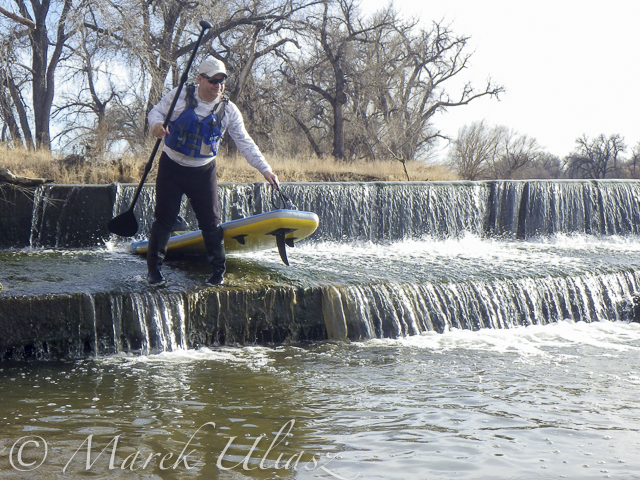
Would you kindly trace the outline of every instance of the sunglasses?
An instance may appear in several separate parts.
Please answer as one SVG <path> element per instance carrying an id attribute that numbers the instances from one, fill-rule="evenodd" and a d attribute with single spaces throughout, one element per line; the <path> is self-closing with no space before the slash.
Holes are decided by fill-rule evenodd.
<path id="1" fill-rule="evenodd" d="M 226 79 L 225 77 L 219 79 L 213 78 L 210 77 L 204 74 L 200 74 L 201 76 L 211 84 L 213 85 L 220 84 L 224 84 L 224 83 Z"/>

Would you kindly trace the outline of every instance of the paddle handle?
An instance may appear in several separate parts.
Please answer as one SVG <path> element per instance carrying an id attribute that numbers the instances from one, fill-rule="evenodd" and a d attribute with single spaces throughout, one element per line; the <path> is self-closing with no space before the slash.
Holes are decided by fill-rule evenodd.
<path id="1" fill-rule="evenodd" d="M 151 154 L 150 158 L 145 166 L 144 173 L 140 181 L 130 205 L 129 209 L 126 211 L 132 211 L 137 201 L 147 177 L 152 167 L 154 158 L 161 143 L 163 139 L 157 139 L 157 140 Z"/>
<path id="2" fill-rule="evenodd" d="M 165 129 L 170 121 L 170 118 L 174 110 L 182 89 L 188 78 L 189 71 L 194 60 L 197 51 L 207 29 L 211 28 L 211 24 L 203 20 L 199 23 L 202 28 L 194 48 L 191 54 L 186 67 L 182 75 L 176 92 L 166 116 L 163 125 Z M 142 188 L 151 169 L 160 144 L 164 140 L 160 137 L 156 142 L 145 168 L 144 173 L 133 197 L 129 210 L 133 210 L 141 192 Z"/>

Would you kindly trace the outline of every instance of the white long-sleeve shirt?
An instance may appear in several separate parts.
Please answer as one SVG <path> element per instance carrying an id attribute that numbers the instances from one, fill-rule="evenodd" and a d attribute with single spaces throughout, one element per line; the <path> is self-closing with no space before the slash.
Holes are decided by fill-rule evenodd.
<path id="1" fill-rule="evenodd" d="M 227 103 L 221 127 L 223 131 L 227 130 L 234 141 L 239 151 L 251 166 L 255 168 L 262 174 L 272 169 L 247 131 L 241 113 L 235 104 L 230 101 Z M 148 114 L 148 119 L 151 130 L 155 125 L 164 123 L 169 109 L 178 88 L 174 88 L 161 99 Z M 198 158 L 182 154 L 164 145 L 163 150 L 172 160 L 181 165 L 189 167 L 197 167 L 205 165 L 213 161 L 215 157 Z M 199 119 L 205 118 L 214 110 L 221 99 L 221 95 L 212 102 L 205 102 L 198 96 L 198 89 L 196 85 L 194 96 L 198 103 L 195 112 Z M 175 121 L 184 110 L 186 106 L 186 86 L 181 92 L 170 120 Z"/>

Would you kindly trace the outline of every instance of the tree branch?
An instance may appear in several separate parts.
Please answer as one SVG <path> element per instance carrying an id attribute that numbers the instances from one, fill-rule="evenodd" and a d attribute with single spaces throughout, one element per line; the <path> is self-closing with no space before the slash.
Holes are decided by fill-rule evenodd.
<path id="1" fill-rule="evenodd" d="M 26 26 L 32 30 L 36 30 L 36 24 L 31 20 L 15 14 L 6 10 L 0 6 L 0 13 L 13 20 L 21 24 Z"/>
<path id="2" fill-rule="evenodd" d="M 5 168 L 0 168 L 0 182 L 11 183 L 9 184 L 24 186 L 36 186 L 41 185 L 45 183 L 50 183 L 54 181 L 52 180 L 41 178 L 34 178 L 19 176 L 15 175 Z"/>

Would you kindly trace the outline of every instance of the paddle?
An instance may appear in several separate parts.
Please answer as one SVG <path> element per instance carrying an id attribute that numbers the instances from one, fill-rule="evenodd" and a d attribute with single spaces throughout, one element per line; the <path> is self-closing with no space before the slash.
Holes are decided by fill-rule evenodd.
<path id="1" fill-rule="evenodd" d="M 129 209 L 109 221 L 108 226 L 109 231 L 119 236 L 128 237 L 134 236 L 138 230 L 138 223 L 133 211 L 147 176 L 152 167 L 155 156 L 160 145 L 163 139 L 158 139 L 155 144 L 149 159 L 145 167 L 144 173 L 135 193 Z M 211 24 L 203 20 L 199 23 L 202 28 L 185 70 L 182 75 L 175 95 L 166 116 L 163 126 L 166 129 L 184 84 L 188 78 L 188 74 L 196 53 L 206 30 L 211 28 Z"/>
<path id="2" fill-rule="evenodd" d="M 297 210 L 297 208 L 286 195 L 282 192 L 280 184 L 276 180 L 276 186 L 272 189 L 271 194 L 271 201 L 273 208 L 277 210 L 280 209 L 284 209 Z M 282 203 L 281 207 L 277 205 L 276 194 L 280 195 L 280 200 Z"/>

